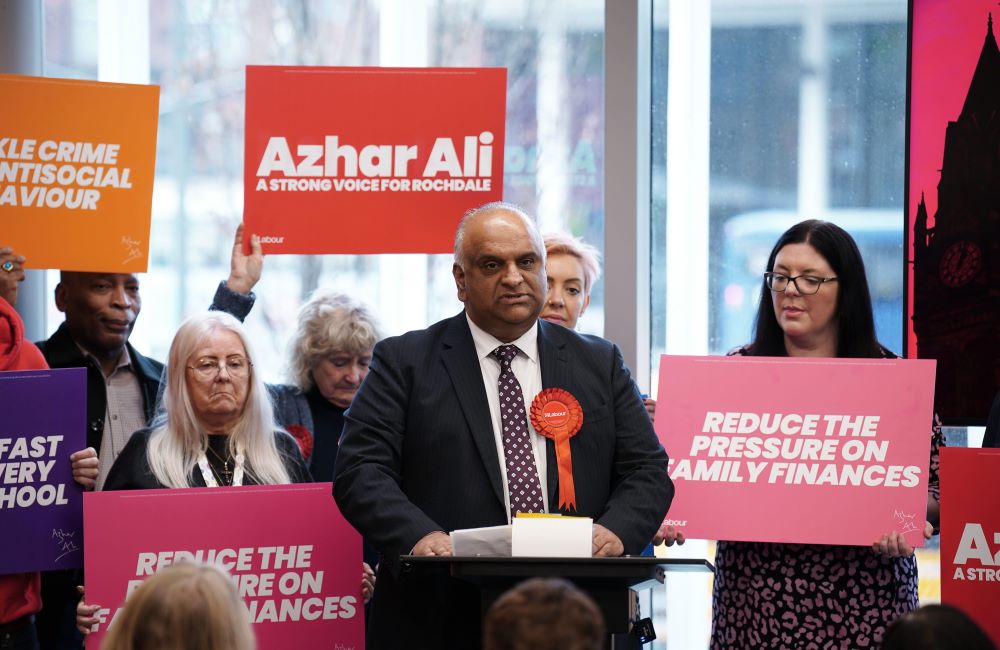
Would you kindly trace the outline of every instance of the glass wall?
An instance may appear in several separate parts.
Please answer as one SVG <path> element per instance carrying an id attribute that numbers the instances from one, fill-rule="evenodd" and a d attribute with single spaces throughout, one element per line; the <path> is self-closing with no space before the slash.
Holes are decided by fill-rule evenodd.
<path id="1" fill-rule="evenodd" d="M 906 3 L 900 0 L 860 3 L 849 0 L 714 2 L 699 19 L 709 37 L 692 46 L 706 49 L 708 81 L 667 90 L 672 53 L 690 53 L 671 44 L 670 16 L 690 0 L 658 0 L 654 5 L 652 84 L 652 258 L 651 347 L 653 365 L 663 351 L 679 351 L 667 337 L 670 270 L 695 265 L 695 276 L 683 279 L 707 295 L 707 330 L 692 334 L 685 344 L 718 355 L 749 339 L 759 296 L 760 277 L 772 243 L 787 226 L 807 218 L 829 219 L 852 231 L 862 247 L 875 297 L 878 336 L 890 349 L 901 352 L 902 230 L 906 53 Z M 704 182 L 681 187 L 680 197 L 666 191 L 673 181 L 668 164 L 672 136 L 682 140 L 696 137 L 708 156 L 704 170 L 681 170 L 673 176 L 704 174 Z M 702 221 L 707 233 L 707 249 L 671 260 L 667 250 L 673 221 Z M 669 123 L 669 99 L 674 92 L 686 96 L 700 124 Z"/>
<path id="2" fill-rule="evenodd" d="M 836 222 L 854 235 L 862 250 L 872 288 L 878 338 L 890 349 L 902 352 L 902 316 L 904 133 L 906 77 L 907 2 L 900 0 L 727 1 L 653 0 L 651 160 L 651 253 L 650 356 L 654 394 L 661 354 L 722 354 L 750 340 L 767 258 L 773 243 L 787 227 L 804 219 L 818 218 Z M 664 621 L 666 643 L 654 647 L 706 647 L 710 628 L 711 580 L 688 577 L 668 578 L 668 597 L 655 602 L 656 619 Z M 935 601 L 939 595 L 936 543 L 921 553 L 922 599 Z M 692 542 L 670 553 L 714 557 L 714 543 Z M 693 75 L 678 74 L 678 65 L 697 69 Z"/>

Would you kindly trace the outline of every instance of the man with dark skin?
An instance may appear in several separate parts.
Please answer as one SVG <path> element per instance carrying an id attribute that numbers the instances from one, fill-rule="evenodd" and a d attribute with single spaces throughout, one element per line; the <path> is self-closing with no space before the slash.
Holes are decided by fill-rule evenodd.
<path id="1" fill-rule="evenodd" d="M 400 574 L 402 554 L 451 556 L 450 530 L 508 524 L 515 513 L 547 511 L 593 518 L 592 553 L 599 557 L 641 552 L 667 511 L 674 490 L 666 472 L 667 460 L 617 346 L 538 319 L 546 288 L 545 252 L 534 223 L 517 207 L 500 203 L 477 208 L 462 218 L 456 233 L 453 275 L 464 312 L 423 329 L 377 343 L 369 372 L 345 416 L 345 426 L 335 470 L 334 495 L 344 516 L 382 554 L 366 643 L 368 648 L 465 648 L 479 645 L 479 599 L 468 585 L 447 577 L 409 578 Z M 582 426 L 571 440 L 576 507 L 561 506 L 560 485 L 553 441 L 540 436 L 526 419 L 526 408 L 537 394 L 546 388 L 562 389 L 580 403 Z M 525 490 L 532 494 L 532 504 L 524 503 Z"/>
<path id="2" fill-rule="evenodd" d="M 66 314 L 66 328 L 74 342 L 98 361 L 106 376 L 111 375 L 123 353 L 141 308 L 141 299 L 139 291 L 139 280 L 136 274 L 62 272 L 60 282 L 55 289 L 55 301 L 58 309 Z"/>

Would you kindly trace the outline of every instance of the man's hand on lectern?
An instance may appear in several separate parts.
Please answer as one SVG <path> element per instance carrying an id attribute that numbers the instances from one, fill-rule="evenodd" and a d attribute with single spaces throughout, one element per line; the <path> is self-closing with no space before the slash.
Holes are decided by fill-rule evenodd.
<path id="1" fill-rule="evenodd" d="M 594 524 L 592 536 L 592 555 L 595 557 L 614 557 L 621 556 L 624 552 L 624 546 L 618 536 L 600 524 Z"/>
<path id="2" fill-rule="evenodd" d="M 447 533 L 440 531 L 435 531 L 421 538 L 413 548 L 410 555 L 419 556 L 452 556 L 452 547 L 450 537 Z"/>

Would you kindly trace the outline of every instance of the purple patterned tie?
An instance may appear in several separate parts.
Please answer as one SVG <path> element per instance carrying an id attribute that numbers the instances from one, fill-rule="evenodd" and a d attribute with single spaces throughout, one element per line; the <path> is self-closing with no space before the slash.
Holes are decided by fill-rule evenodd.
<path id="1" fill-rule="evenodd" d="M 544 512 L 541 488 L 527 425 L 522 389 L 511 367 L 511 363 L 520 350 L 515 345 L 503 345 L 493 351 L 493 355 L 500 361 L 501 369 L 498 382 L 502 425 L 502 434 L 510 501 L 511 518 L 518 512 Z"/>

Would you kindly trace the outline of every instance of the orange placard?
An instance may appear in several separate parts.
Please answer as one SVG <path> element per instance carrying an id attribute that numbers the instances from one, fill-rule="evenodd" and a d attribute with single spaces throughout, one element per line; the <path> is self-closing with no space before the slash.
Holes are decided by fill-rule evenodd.
<path id="1" fill-rule="evenodd" d="M 504 123 L 506 106 L 506 70 L 497 68 L 363 68 L 247 66 L 245 169 L 245 220 L 248 232 L 260 236 L 265 253 L 443 253 L 452 251 L 455 225 L 467 209 L 502 198 Z"/>
<path id="2" fill-rule="evenodd" d="M 0 169 L 0 245 L 9 246 L 27 258 L 26 267 L 103 272 L 143 272 L 147 270 L 159 94 L 159 87 L 0 74 Z"/>

